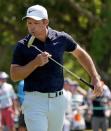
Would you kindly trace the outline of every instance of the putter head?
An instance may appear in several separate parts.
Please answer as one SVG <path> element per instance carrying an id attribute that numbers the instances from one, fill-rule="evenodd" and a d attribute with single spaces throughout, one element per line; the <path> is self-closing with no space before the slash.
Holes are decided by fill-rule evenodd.
<path id="1" fill-rule="evenodd" d="M 28 47 L 29 49 L 34 41 L 35 37 L 35 36 L 31 36 L 29 40 L 27 45 Z"/>

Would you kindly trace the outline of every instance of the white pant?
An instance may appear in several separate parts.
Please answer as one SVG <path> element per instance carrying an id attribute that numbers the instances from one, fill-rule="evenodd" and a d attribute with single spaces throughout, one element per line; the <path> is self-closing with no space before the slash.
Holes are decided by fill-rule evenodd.
<path id="1" fill-rule="evenodd" d="M 35 92 L 25 93 L 25 98 L 23 104 L 23 110 L 26 124 L 28 131 L 62 131 L 64 115 L 67 105 L 67 100 L 64 94 L 57 97 L 52 98 L 48 98 L 48 94 L 46 93 Z"/>
<path id="2" fill-rule="evenodd" d="M 70 119 L 69 121 L 66 117 L 64 120 L 63 131 L 70 131 L 70 125 L 71 127 L 70 123 Z"/>

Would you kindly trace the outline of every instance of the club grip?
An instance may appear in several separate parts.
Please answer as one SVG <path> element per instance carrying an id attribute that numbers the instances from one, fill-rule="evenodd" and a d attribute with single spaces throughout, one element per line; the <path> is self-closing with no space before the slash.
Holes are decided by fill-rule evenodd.
<path id="1" fill-rule="evenodd" d="M 80 80 L 81 81 L 91 88 L 92 89 L 94 89 L 94 86 L 83 79 L 81 77 Z"/>

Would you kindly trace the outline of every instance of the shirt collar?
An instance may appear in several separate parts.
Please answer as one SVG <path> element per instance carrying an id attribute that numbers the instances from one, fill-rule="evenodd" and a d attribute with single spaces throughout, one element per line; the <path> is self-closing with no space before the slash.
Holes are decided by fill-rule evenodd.
<path id="1" fill-rule="evenodd" d="M 56 33 L 55 32 L 52 28 L 48 27 L 48 37 L 49 39 L 53 39 L 54 38 Z"/>
<path id="2" fill-rule="evenodd" d="M 50 40 L 55 38 L 56 32 L 50 27 L 48 27 L 48 34 L 47 38 L 50 39 Z M 29 40 L 31 36 L 31 35 L 30 33 L 28 36 Z M 37 39 L 37 38 L 36 37 L 36 39 Z"/>

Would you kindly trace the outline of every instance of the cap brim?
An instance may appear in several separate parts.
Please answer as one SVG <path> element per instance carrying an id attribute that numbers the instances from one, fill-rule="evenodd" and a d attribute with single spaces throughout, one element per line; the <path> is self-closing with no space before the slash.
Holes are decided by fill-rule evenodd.
<path id="1" fill-rule="evenodd" d="M 42 20 L 44 18 L 33 16 L 26 16 L 21 19 L 23 20 L 29 18 L 31 18 L 35 20 Z"/>

